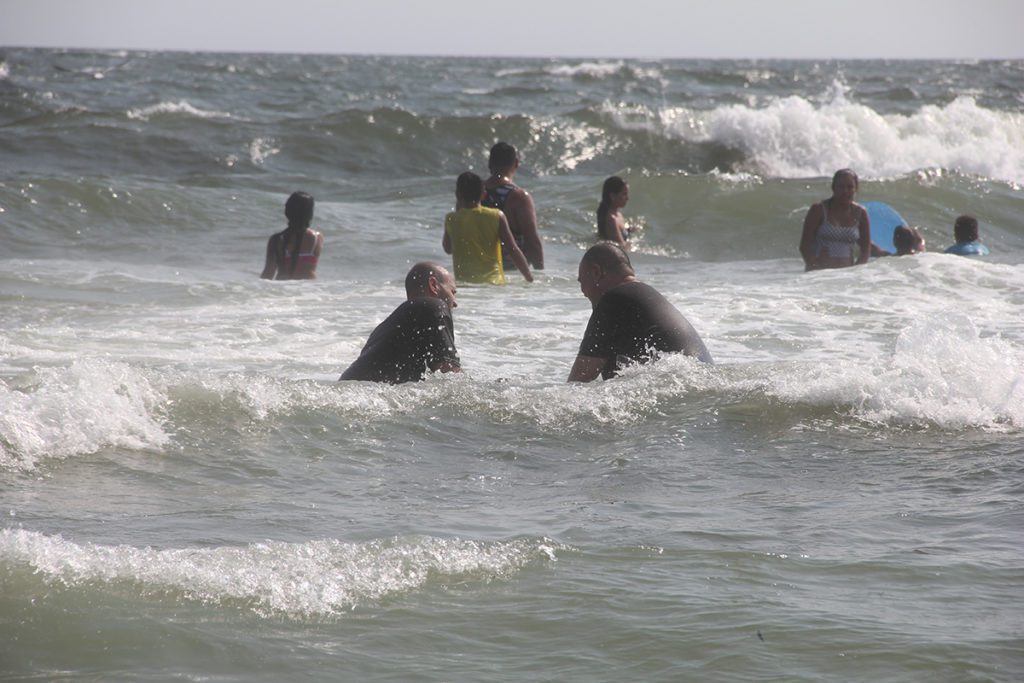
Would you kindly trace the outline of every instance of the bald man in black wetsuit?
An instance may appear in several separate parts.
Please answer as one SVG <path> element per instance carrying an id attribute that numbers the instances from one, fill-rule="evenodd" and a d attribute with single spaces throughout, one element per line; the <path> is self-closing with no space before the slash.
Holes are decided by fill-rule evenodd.
<path id="1" fill-rule="evenodd" d="M 341 375 L 340 380 L 361 380 L 395 384 L 422 380 L 427 372 L 460 372 L 460 362 L 455 345 L 451 309 L 457 306 L 455 301 L 456 287 L 450 272 L 441 265 L 430 262 L 421 262 L 414 265 L 407 275 L 405 283 L 407 300 L 374 329 L 356 361 Z"/>
<path id="2" fill-rule="evenodd" d="M 618 245 L 602 243 L 589 248 L 579 264 L 579 280 L 582 292 L 592 302 L 593 311 L 577 356 L 569 376 L 568 381 L 589 382 L 601 375 L 605 380 L 614 377 L 621 367 L 635 363 L 645 363 L 655 360 L 663 352 L 680 352 L 708 363 L 713 362 L 710 354 L 695 329 L 673 305 L 652 287 L 636 280 L 628 255 Z"/>

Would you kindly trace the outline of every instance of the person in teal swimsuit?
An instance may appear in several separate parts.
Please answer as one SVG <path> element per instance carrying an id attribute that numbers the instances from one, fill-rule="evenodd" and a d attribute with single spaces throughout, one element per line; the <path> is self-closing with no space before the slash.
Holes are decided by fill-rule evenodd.
<path id="1" fill-rule="evenodd" d="M 961 215 L 955 220 L 954 233 L 956 243 L 946 249 L 945 253 L 969 256 L 984 256 L 990 253 L 989 248 L 980 241 L 979 232 L 979 225 L 977 219 L 969 215 Z"/>

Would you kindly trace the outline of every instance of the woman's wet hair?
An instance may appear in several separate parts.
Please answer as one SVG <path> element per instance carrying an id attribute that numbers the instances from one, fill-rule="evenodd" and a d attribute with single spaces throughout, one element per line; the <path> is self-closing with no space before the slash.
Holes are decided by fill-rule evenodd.
<path id="1" fill-rule="evenodd" d="M 611 176 L 604 181 L 602 188 L 602 197 L 597 210 L 597 220 L 598 232 L 601 237 L 605 239 L 611 239 L 605 233 L 603 227 L 604 220 L 610 207 L 610 203 L 611 195 L 619 193 L 626 187 L 627 183 L 621 178 L 617 176 Z"/>
<path id="2" fill-rule="evenodd" d="M 912 229 L 904 225 L 900 225 L 895 228 L 893 234 L 892 241 L 898 252 L 907 253 L 914 251 L 918 245 L 918 237 Z"/>
<path id="3" fill-rule="evenodd" d="M 469 171 L 467 171 L 458 176 L 456 186 L 456 196 L 465 204 L 470 205 L 474 205 L 479 203 L 483 194 L 483 182 L 479 175 Z"/>
<path id="4" fill-rule="evenodd" d="M 292 193 L 286 202 L 284 212 L 288 222 L 288 227 L 279 241 L 278 264 L 280 268 L 284 259 L 284 254 L 290 243 L 292 254 L 289 273 L 293 274 L 296 268 L 303 238 L 312 221 L 315 201 L 309 193 L 297 191 Z"/>
<path id="5" fill-rule="evenodd" d="M 859 187 L 859 179 L 855 171 L 849 168 L 843 168 L 834 173 L 831 184 L 832 189 L 835 189 L 840 177 L 847 176 L 853 179 L 854 185 L 855 187 Z"/>
<path id="6" fill-rule="evenodd" d="M 299 191 L 292 193 L 286 202 L 284 211 L 291 229 L 308 228 L 311 223 L 313 217 L 315 200 L 311 195 L 305 192 Z"/>

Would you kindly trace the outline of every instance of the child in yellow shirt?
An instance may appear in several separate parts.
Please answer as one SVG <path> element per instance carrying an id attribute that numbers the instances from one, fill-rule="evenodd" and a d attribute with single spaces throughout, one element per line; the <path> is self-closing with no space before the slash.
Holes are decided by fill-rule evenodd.
<path id="1" fill-rule="evenodd" d="M 517 268 L 528 282 L 532 282 L 533 278 L 525 257 L 513 238 L 506 217 L 500 210 L 482 207 L 480 203 L 483 192 L 483 181 L 478 175 L 467 171 L 458 177 L 456 187 L 456 211 L 448 213 L 445 220 L 445 231 L 442 243 L 445 252 L 452 255 L 454 275 L 457 281 L 478 283 L 505 284 L 504 270 L 502 264 L 502 248 L 508 249 Z"/>

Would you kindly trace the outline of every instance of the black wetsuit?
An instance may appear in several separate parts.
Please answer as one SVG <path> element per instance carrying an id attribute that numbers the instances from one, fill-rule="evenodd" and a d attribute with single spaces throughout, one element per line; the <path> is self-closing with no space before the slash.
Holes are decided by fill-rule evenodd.
<path id="1" fill-rule="evenodd" d="M 657 358 L 660 352 L 681 352 L 709 363 L 713 362 L 711 356 L 697 332 L 681 313 L 655 289 L 641 282 L 633 281 L 621 284 L 605 292 L 594 308 L 579 350 L 580 355 L 609 359 L 602 369 L 602 378 L 607 379 L 614 377 L 619 368 L 634 363 L 645 363 Z"/>
<path id="2" fill-rule="evenodd" d="M 421 380 L 432 367 L 445 363 L 458 367 L 460 363 L 455 344 L 451 312 L 446 302 L 435 298 L 419 298 L 404 302 L 372 332 L 356 361 L 341 375 L 340 380 L 357 380 L 383 382 L 395 384 Z"/>

